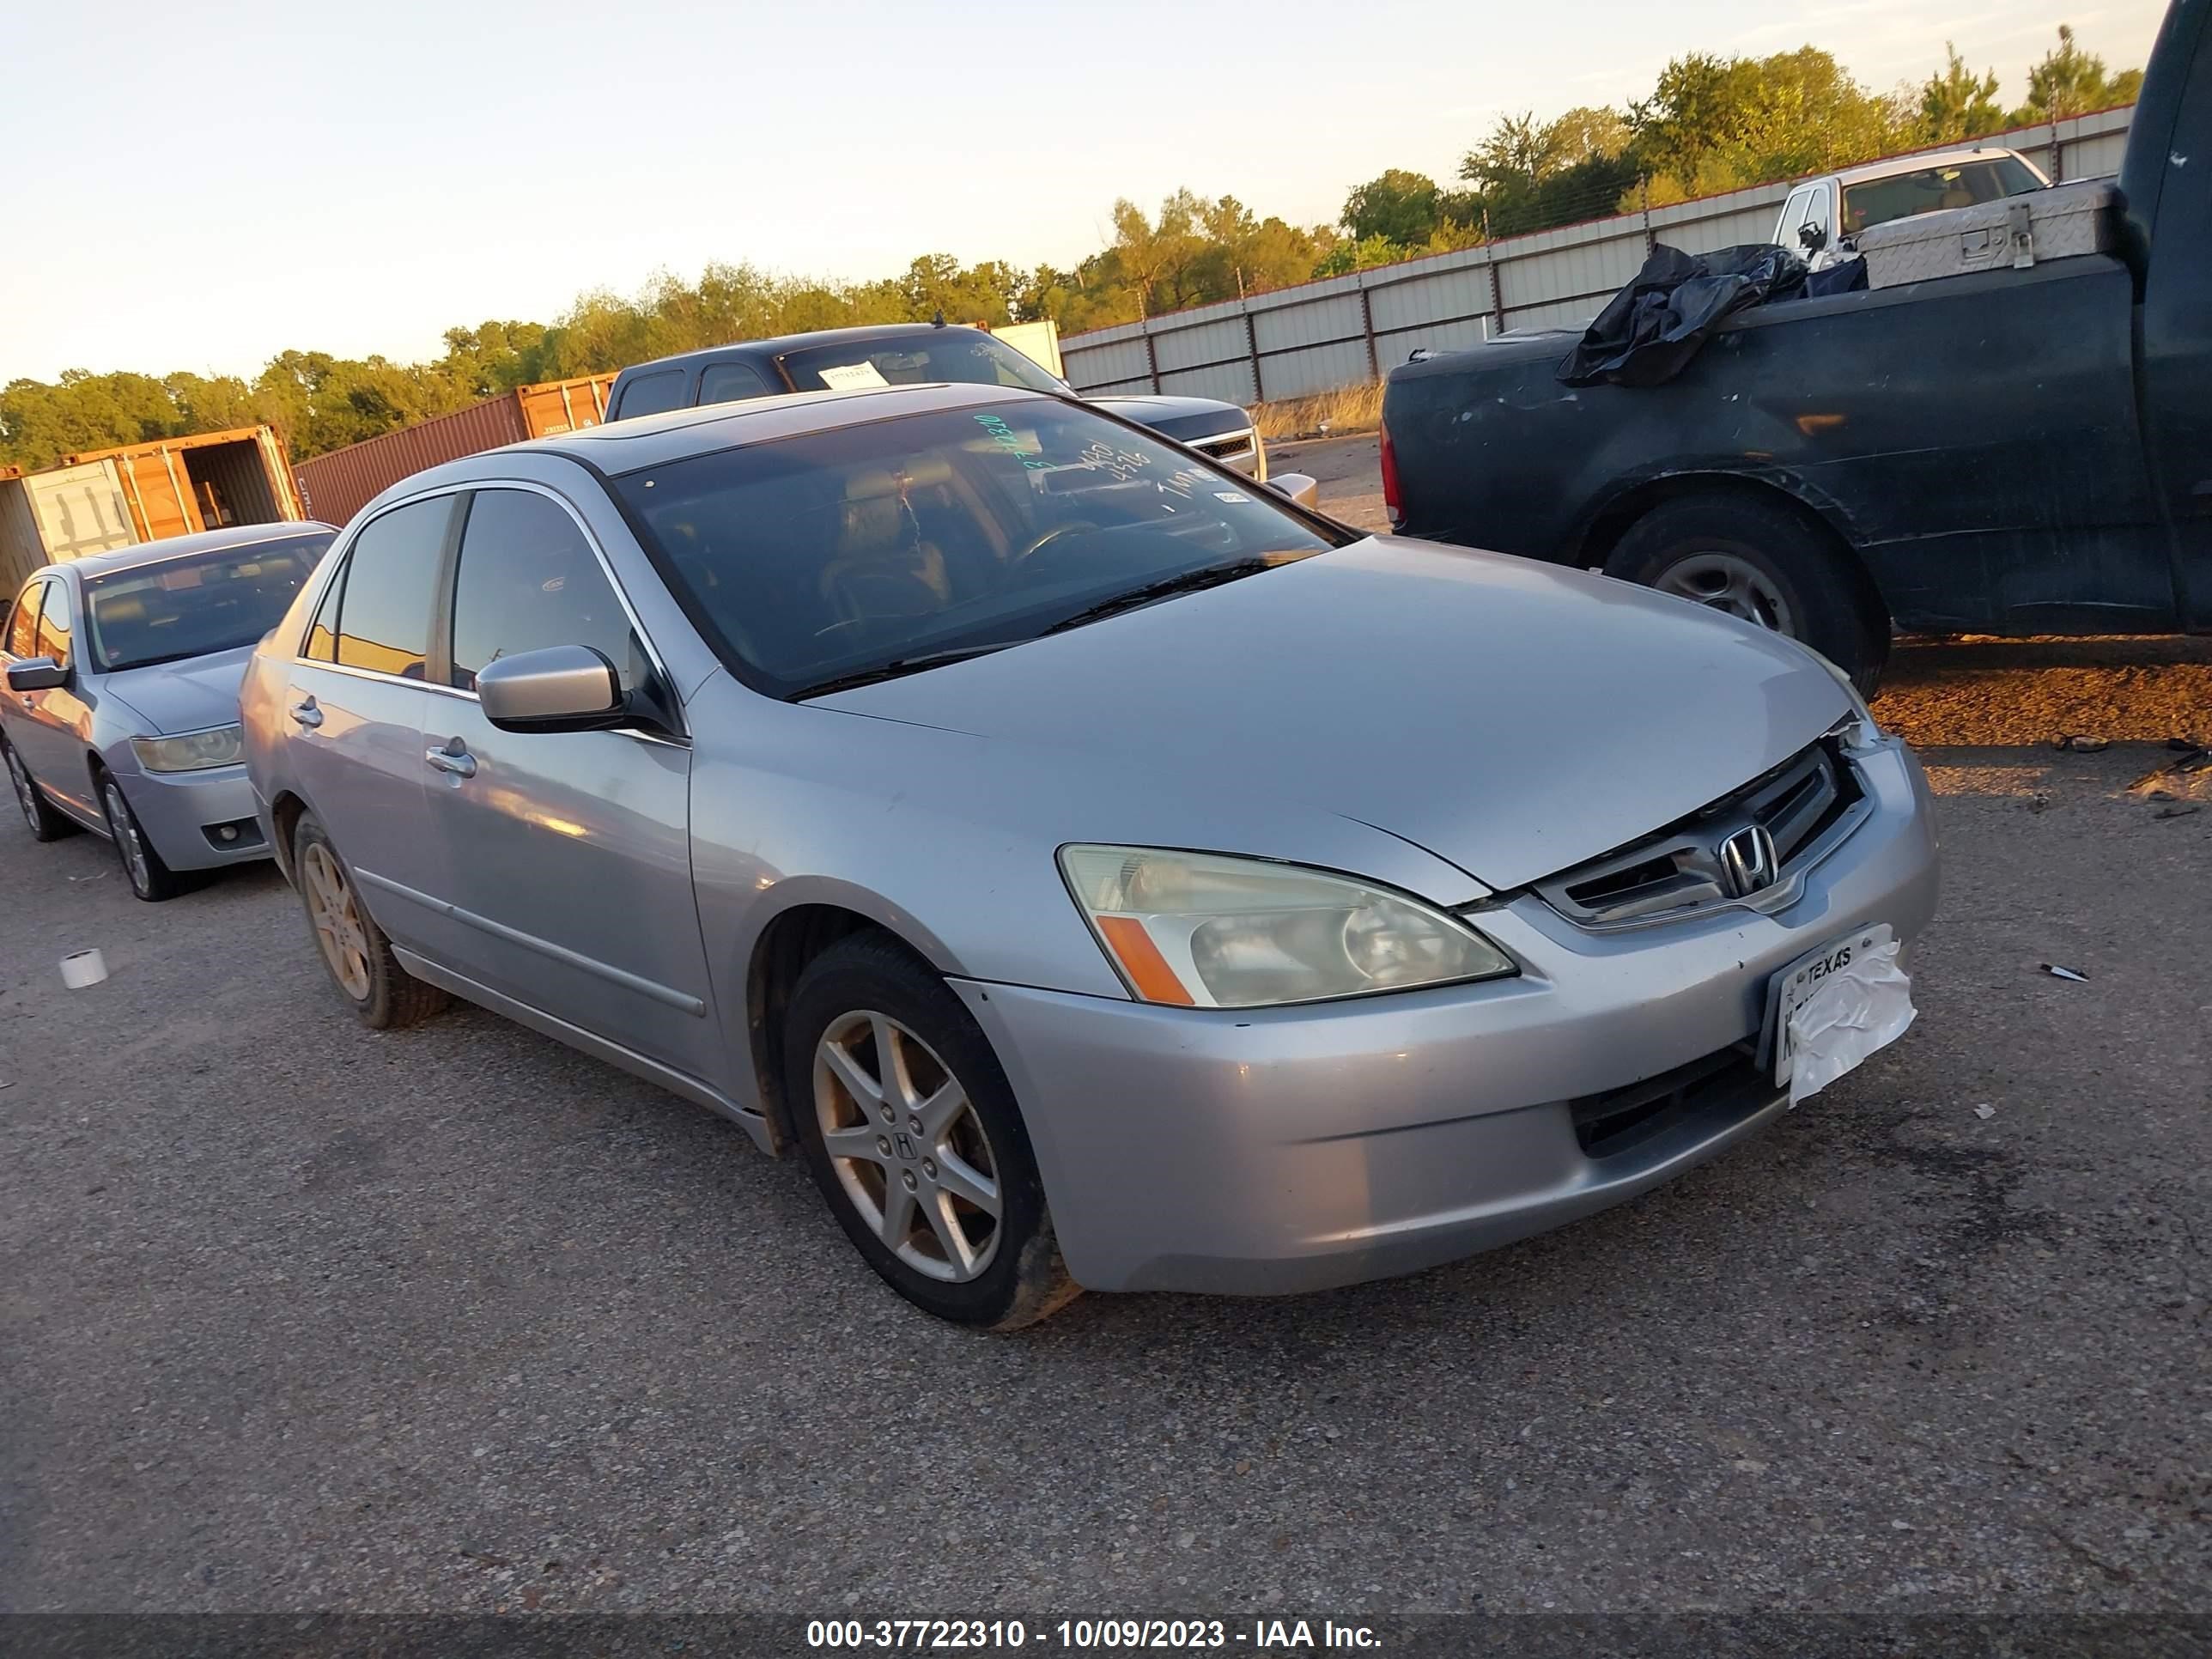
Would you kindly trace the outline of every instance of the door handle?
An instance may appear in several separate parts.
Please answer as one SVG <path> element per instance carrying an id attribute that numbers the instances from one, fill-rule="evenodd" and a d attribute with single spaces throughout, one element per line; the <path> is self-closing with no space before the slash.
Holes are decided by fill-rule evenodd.
<path id="1" fill-rule="evenodd" d="M 301 726 L 312 728 L 321 726 L 324 718 L 313 698 L 310 696 L 301 702 L 292 706 L 289 711 L 292 719 Z"/>
<path id="2" fill-rule="evenodd" d="M 428 749 L 425 752 L 426 763 L 437 769 L 463 778 L 473 777 L 477 770 L 477 764 L 474 757 L 467 753 L 459 738 L 456 738 L 445 745 Z"/>

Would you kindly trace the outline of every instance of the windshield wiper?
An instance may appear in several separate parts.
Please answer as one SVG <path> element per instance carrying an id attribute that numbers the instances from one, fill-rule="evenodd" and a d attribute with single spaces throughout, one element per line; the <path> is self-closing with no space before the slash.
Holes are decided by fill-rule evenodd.
<path id="1" fill-rule="evenodd" d="M 1048 635 L 1059 633 L 1167 598 L 1219 585 L 1271 568 L 1271 561 L 1263 557 L 1249 557 L 1219 565 L 1203 567 L 1146 583 L 1097 602 L 1054 623 L 1042 632 Z"/>
<path id="2" fill-rule="evenodd" d="M 889 680 L 942 665 L 987 654 L 1026 641 L 1023 640 L 1006 640 L 943 649 L 902 657 L 879 665 L 835 677 L 800 688 L 786 699 L 793 702 Z"/>
<path id="3" fill-rule="evenodd" d="M 127 661 L 119 665 L 108 665 L 101 672 L 112 673 L 124 672 L 148 666 L 162 665 L 214 653 L 213 652 L 195 649 L 173 653 Z M 222 647 L 216 649 L 227 650 L 234 647 Z"/>

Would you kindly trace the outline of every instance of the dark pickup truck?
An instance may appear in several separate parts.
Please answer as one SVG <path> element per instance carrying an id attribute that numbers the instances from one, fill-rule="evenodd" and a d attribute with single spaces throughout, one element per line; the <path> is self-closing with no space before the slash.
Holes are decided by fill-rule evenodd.
<path id="1" fill-rule="evenodd" d="M 1592 568 L 1727 609 L 1802 638 L 1872 690 L 1893 631 L 2014 635 L 2212 631 L 2212 51 L 2207 0 L 2176 0 L 2163 21 L 2127 141 L 2118 252 L 1756 307 L 1723 325 L 1677 377 L 1658 386 L 1568 388 L 1554 372 L 1572 336 L 1512 337 L 1395 368 L 1386 386 L 1382 453 L 1385 502 L 1399 532 Z"/>

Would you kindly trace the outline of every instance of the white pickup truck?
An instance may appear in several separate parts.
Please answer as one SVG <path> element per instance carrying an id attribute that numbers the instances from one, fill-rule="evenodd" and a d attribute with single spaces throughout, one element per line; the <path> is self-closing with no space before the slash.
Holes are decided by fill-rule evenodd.
<path id="1" fill-rule="evenodd" d="M 2010 149 L 1978 147 L 1888 159 L 1799 181 L 1784 202 L 1772 240 L 1784 247 L 1801 248 L 1815 270 L 1848 255 L 1850 239 L 1869 228 L 1923 213 L 1968 206 L 2047 188 L 2051 180 L 2031 162 Z"/>

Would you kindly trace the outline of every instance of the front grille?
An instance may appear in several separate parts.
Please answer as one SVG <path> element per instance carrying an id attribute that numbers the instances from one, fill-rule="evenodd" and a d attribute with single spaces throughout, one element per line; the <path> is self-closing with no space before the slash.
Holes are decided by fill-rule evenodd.
<path id="1" fill-rule="evenodd" d="M 1224 460 L 1245 459 L 1252 453 L 1254 445 L 1253 434 L 1248 430 L 1220 437 L 1200 440 L 1188 446 L 1211 459 Z"/>
<path id="2" fill-rule="evenodd" d="M 1780 1092 L 1756 1058 L 1755 1042 L 1747 1040 L 1659 1075 L 1622 1088 L 1577 1098 L 1569 1103 L 1577 1142 L 1585 1156 L 1595 1160 L 1615 1157 L 1685 1125 L 1694 1125 L 1708 1136 L 1750 1116 L 1772 1102 Z"/>
<path id="3" fill-rule="evenodd" d="M 1639 922 L 1728 901 L 1732 896 L 1723 870 L 1720 848 L 1730 836 L 1753 824 L 1763 827 L 1772 839 L 1778 871 L 1774 885 L 1782 886 L 1815 856 L 1862 798 L 1851 769 L 1825 741 L 1815 743 L 1771 772 L 1654 835 L 1536 884 L 1535 890 L 1553 908 L 1573 921 L 1592 927 Z"/>

